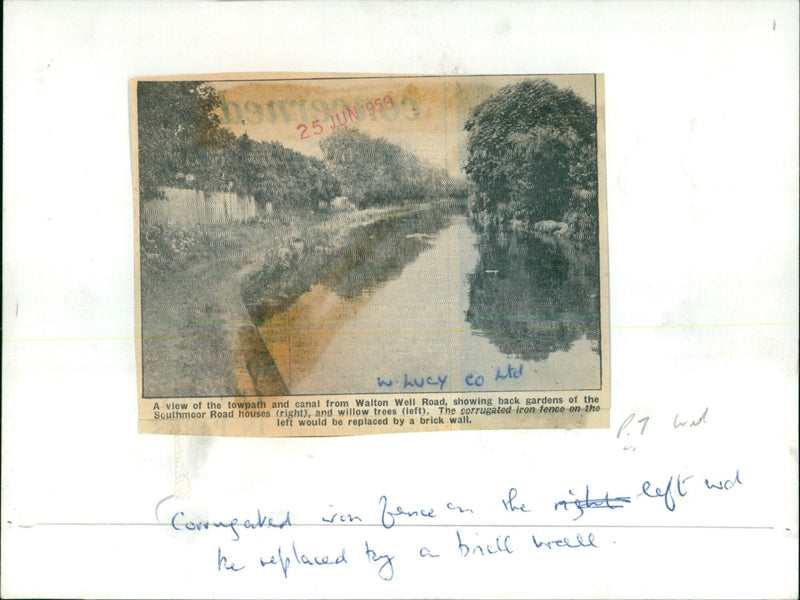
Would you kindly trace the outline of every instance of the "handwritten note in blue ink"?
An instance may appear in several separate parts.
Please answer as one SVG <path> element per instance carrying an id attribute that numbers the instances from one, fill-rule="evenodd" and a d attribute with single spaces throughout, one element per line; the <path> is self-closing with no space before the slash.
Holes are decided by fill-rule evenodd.
<path id="1" fill-rule="evenodd" d="M 315 512 L 287 507 L 255 507 L 241 514 L 195 515 L 186 507 L 172 512 L 167 523 L 173 535 L 204 544 L 213 559 L 195 566 L 199 569 L 210 569 L 229 577 L 246 577 L 255 572 L 265 578 L 276 577 L 286 580 L 312 576 L 322 581 L 339 571 L 352 570 L 352 576 L 369 577 L 388 583 L 409 575 L 417 562 L 462 561 L 464 569 L 476 561 L 501 561 L 543 553 L 590 553 L 617 544 L 615 529 L 629 527 L 638 515 L 656 508 L 672 520 L 696 498 L 736 504 L 736 493 L 746 485 L 741 469 L 732 468 L 727 473 L 655 473 L 646 478 L 636 478 L 617 490 L 595 483 L 579 482 L 565 489 L 543 489 L 523 483 L 496 490 L 495 501 L 465 497 L 434 501 L 419 493 L 401 495 L 376 492 L 372 498 L 361 498 L 358 504 L 366 510 L 320 502 Z"/>

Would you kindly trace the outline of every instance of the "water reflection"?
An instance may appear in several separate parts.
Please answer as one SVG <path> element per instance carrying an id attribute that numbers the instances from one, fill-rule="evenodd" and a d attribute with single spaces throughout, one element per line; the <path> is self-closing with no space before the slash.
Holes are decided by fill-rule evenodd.
<path id="1" fill-rule="evenodd" d="M 280 285 L 285 295 L 276 303 L 247 302 L 257 331 L 255 352 L 246 343 L 243 349 L 249 360 L 241 371 L 243 385 L 252 379 L 252 394 L 284 388 L 289 394 L 383 392 L 375 377 L 396 380 L 394 388 L 402 391 L 403 374 L 447 376 L 449 391 L 463 390 L 467 373 L 484 372 L 488 377 L 484 390 L 593 388 L 599 386 L 599 286 L 597 249 L 578 249 L 563 240 L 498 229 L 476 231 L 465 216 L 454 217 L 450 211 L 419 211 L 393 215 L 353 229 L 340 242 L 340 249 L 325 259 L 325 268 L 310 269 L 311 257 L 290 273 L 291 287 L 278 271 L 259 274 L 262 297 L 275 298 L 270 287 Z M 524 363 L 525 379 L 497 381 L 491 377 L 498 367 L 506 368 L 514 359 Z"/>
<path id="2" fill-rule="evenodd" d="M 464 201 L 455 200 L 397 210 L 371 223 L 354 227 L 341 239 L 329 241 L 327 246 L 318 246 L 310 240 L 298 239 L 296 248 L 289 252 L 285 260 L 270 262 L 244 279 L 242 286 L 242 298 L 253 321 L 259 323 L 267 320 L 276 314 L 284 311 L 315 285 L 324 285 L 345 298 L 353 298 L 399 276 L 405 266 L 413 261 L 425 249 L 429 247 L 437 232 L 448 224 L 454 215 L 464 213 Z"/>
<path id="3" fill-rule="evenodd" d="M 253 381 L 253 393 L 263 393 L 267 390 L 293 389 L 307 377 L 344 324 L 350 322 L 369 301 L 376 289 L 400 276 L 406 266 L 415 261 L 423 251 L 429 248 L 440 230 L 450 224 L 454 215 L 463 214 L 465 207 L 461 200 L 396 211 L 376 222 L 352 228 L 332 252 L 324 256 L 306 253 L 289 267 L 267 266 L 250 276 L 243 286 L 243 298 L 259 334 L 257 342 L 263 342 L 267 355 L 258 352 L 259 348 L 246 345 L 242 350 L 247 356 L 247 370 Z M 243 384 L 238 386 L 246 395 L 250 390 Z"/>
<path id="4" fill-rule="evenodd" d="M 449 223 L 452 216 L 463 210 L 461 206 L 451 204 L 400 215 L 357 228 L 350 232 L 348 240 L 337 254 L 330 272 L 322 282 L 343 297 L 352 298 L 364 292 L 373 290 L 379 285 L 399 276 L 405 266 L 414 261 L 423 250 L 429 247 L 437 232 Z"/>
<path id="5" fill-rule="evenodd" d="M 574 342 L 584 337 L 595 342 L 592 347 L 597 350 L 600 331 L 598 253 L 596 248 L 580 249 L 555 236 L 538 236 L 525 232 L 489 228 L 478 232 L 479 261 L 469 283 L 469 306 L 466 318 L 476 332 L 490 340 L 501 352 L 523 360 L 543 361 L 553 352 L 570 350 Z"/>

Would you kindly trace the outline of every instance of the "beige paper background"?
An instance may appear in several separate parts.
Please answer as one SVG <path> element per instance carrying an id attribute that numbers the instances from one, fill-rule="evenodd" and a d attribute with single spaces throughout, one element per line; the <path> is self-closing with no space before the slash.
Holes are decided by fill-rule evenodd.
<path id="1" fill-rule="evenodd" d="M 3 350 L 1 571 L 2 597 L 230 597 L 789 598 L 797 596 L 798 499 L 797 488 L 798 8 L 785 2 L 465 3 L 260 3 L 42 3 L 4 5 Z M 225 72 L 316 71 L 404 73 L 599 72 L 606 73 L 610 323 L 614 403 L 610 430 L 513 430 L 298 439 L 139 435 L 137 420 L 128 80 L 154 74 Z M 317 520 L 329 506 L 373 516 L 381 493 L 403 504 L 462 502 L 481 508 L 488 539 L 513 526 L 512 516 L 498 517 L 502 495 L 514 485 L 556 536 L 570 516 L 556 522 L 551 502 L 584 484 L 613 491 L 691 471 L 698 479 L 731 474 L 738 468 L 744 482 L 735 495 L 683 503 L 674 513 L 655 507 L 624 511 L 596 530 L 601 547 L 595 554 L 522 554 L 480 563 L 449 556 L 434 564 L 410 560 L 423 543 L 452 549 L 453 529 L 400 528 L 374 538 L 402 557 L 397 578 L 387 585 L 360 563 L 339 575 L 222 578 L 214 569 L 218 538 L 176 536 L 158 524 L 176 509 L 201 517 L 291 507 L 298 519 Z M 364 528 L 296 529 L 299 544 L 363 544 Z M 698 418 L 707 407 L 707 427 L 675 429 L 674 419 Z M 257 539 L 257 551 L 274 549 L 272 536 Z M 636 428 L 619 429 L 631 414 Z M 650 418 L 644 436 L 638 419 Z"/>

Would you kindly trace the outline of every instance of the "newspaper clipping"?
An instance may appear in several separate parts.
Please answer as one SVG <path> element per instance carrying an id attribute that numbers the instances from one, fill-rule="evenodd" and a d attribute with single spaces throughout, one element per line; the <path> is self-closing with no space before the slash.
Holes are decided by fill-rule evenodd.
<path id="1" fill-rule="evenodd" d="M 230 74 L 137 79 L 131 82 L 134 189 L 139 430 L 144 433 L 250 436 L 323 436 L 475 429 L 592 428 L 609 427 L 609 359 L 603 80 L 602 75 L 396 76 L 305 74 Z"/>

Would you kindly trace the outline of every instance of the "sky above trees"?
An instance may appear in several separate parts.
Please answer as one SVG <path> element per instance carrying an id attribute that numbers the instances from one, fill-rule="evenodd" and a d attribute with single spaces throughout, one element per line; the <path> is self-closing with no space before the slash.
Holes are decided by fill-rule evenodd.
<path id="1" fill-rule="evenodd" d="M 464 125 L 472 108 L 505 86 L 527 79 L 544 79 L 562 88 L 570 89 L 590 105 L 594 107 L 594 75 L 562 75 L 561 76 L 411 77 L 261 81 L 211 81 L 223 103 L 217 110 L 222 125 L 238 136 L 245 133 L 253 140 L 273 140 L 309 156 L 321 157 L 320 142 L 335 131 L 339 124 L 335 117 L 348 107 L 358 114 L 359 119 L 349 119 L 346 125 L 373 137 L 381 137 L 413 153 L 423 161 L 444 169 L 452 176 L 458 176 L 465 161 L 467 138 Z M 381 112 L 374 102 L 379 99 L 384 108 Z M 367 102 L 373 102 L 374 112 L 370 111 Z M 386 110 L 388 96 L 392 108 Z"/>

